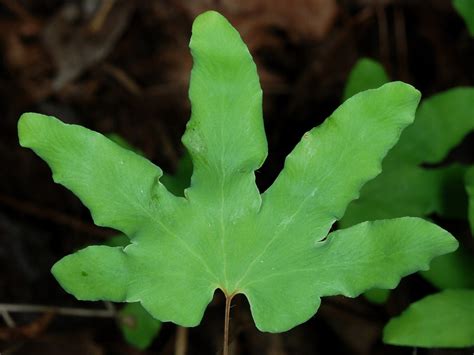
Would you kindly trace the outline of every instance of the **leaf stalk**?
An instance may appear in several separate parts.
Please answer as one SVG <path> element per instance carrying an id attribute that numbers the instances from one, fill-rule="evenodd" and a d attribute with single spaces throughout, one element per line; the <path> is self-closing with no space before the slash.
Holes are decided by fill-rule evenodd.
<path id="1" fill-rule="evenodd" d="M 223 355 L 229 355 L 229 338 L 230 318 L 230 311 L 232 299 L 236 295 L 234 294 L 229 295 L 225 294 L 226 299 L 225 308 L 224 332 L 223 347 Z"/>

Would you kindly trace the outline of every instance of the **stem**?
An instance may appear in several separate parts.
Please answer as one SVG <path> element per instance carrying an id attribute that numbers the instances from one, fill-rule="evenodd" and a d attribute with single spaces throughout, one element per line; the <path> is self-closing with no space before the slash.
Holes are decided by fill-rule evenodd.
<path id="1" fill-rule="evenodd" d="M 0 308 L 0 312 L 6 324 L 9 328 L 14 328 L 16 325 L 14 321 L 10 315 L 7 310 L 1 309 Z"/>
<path id="2" fill-rule="evenodd" d="M 185 355 L 187 351 L 188 335 L 188 329 L 184 327 L 178 326 L 176 331 L 175 350 L 175 355 Z"/>
<path id="3" fill-rule="evenodd" d="M 115 317 L 115 311 L 111 309 L 93 309 L 75 308 L 59 307 L 38 305 L 24 304 L 6 304 L 0 303 L 0 311 L 4 312 L 17 313 L 35 313 L 52 312 L 61 315 L 66 316 L 89 317 L 107 318 L 111 318 Z"/>
<path id="4" fill-rule="evenodd" d="M 229 355 L 229 335 L 230 315 L 230 308 L 232 300 L 234 296 L 234 293 L 229 296 L 225 295 L 226 299 L 225 308 L 225 313 L 224 330 L 223 351 L 223 355 Z"/>

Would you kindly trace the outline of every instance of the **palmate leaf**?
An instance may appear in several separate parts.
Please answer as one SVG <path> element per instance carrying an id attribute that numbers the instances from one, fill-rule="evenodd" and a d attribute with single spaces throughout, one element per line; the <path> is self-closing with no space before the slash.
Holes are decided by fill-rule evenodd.
<path id="1" fill-rule="evenodd" d="M 402 276 L 426 268 L 432 257 L 455 250 L 458 243 L 449 233 L 430 223 L 416 218 L 404 218 L 364 223 L 328 234 L 333 223 L 342 216 L 348 203 L 356 197 L 361 186 L 380 172 L 382 158 L 396 142 L 403 128 L 412 122 L 420 95 L 412 86 L 397 82 L 359 94 L 345 102 L 319 127 L 307 132 L 285 162 L 285 167 L 271 187 L 261 195 L 255 184 L 254 171 L 262 165 L 267 153 L 267 148 L 262 117 L 262 94 L 255 66 L 248 50 L 235 29 L 217 12 L 208 12 L 195 19 L 190 46 L 194 60 L 190 88 L 192 114 L 183 141 L 191 155 L 194 167 L 191 183 L 183 198 L 172 195 L 160 182 L 161 170 L 144 158 L 122 148 L 98 133 L 39 114 L 25 114 L 19 121 L 20 145 L 32 149 L 50 165 L 54 179 L 74 192 L 91 211 L 95 223 L 123 231 L 133 242 L 124 249 L 99 246 L 88 247 L 59 261 L 51 270 L 65 290 L 84 300 L 108 299 L 114 301 L 141 302 L 145 309 L 158 319 L 190 327 L 198 324 L 216 289 L 221 289 L 229 298 L 238 293 L 247 296 L 257 328 L 264 331 L 278 332 L 287 330 L 309 319 L 317 311 L 321 296 L 341 294 L 353 297 L 371 287 L 394 287 Z"/>
<path id="2" fill-rule="evenodd" d="M 424 347 L 450 347 L 448 348 L 474 346 L 474 290 L 460 290 L 445 290 L 439 293 L 428 296 L 410 305 L 399 317 L 391 319 L 384 329 L 384 342 L 395 345 L 415 346 Z"/>

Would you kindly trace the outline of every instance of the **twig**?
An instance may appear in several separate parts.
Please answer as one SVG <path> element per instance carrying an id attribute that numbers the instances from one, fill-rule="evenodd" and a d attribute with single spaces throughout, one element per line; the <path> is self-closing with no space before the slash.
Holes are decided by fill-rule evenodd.
<path id="1" fill-rule="evenodd" d="M 103 0 L 101 5 L 97 11 L 95 15 L 90 22 L 89 26 L 89 30 L 93 33 L 97 33 L 98 32 L 102 29 L 105 22 L 107 18 L 115 3 L 115 0 Z"/>
<path id="2" fill-rule="evenodd" d="M 119 68 L 109 64 L 105 64 L 103 67 L 104 71 L 110 75 L 121 84 L 123 85 L 126 90 L 133 95 L 138 96 L 142 95 L 143 91 L 134 79 L 133 79 L 123 70 Z"/>
<path id="3" fill-rule="evenodd" d="M 101 229 L 55 210 L 37 206 L 29 202 L 22 201 L 5 195 L 0 195 L 0 203 L 19 211 L 36 217 L 41 219 L 51 221 L 57 224 L 64 225 L 76 230 L 92 235 L 103 237 L 109 237 L 113 234 L 105 229 Z"/>
<path id="4" fill-rule="evenodd" d="M 186 355 L 187 351 L 188 341 L 188 328 L 178 326 L 176 330 L 175 350 L 174 354 L 177 355 Z"/>
<path id="5" fill-rule="evenodd" d="M 114 318 L 116 315 L 116 311 L 109 309 L 93 309 L 77 308 L 59 307 L 42 305 L 22 304 L 8 304 L 0 303 L 0 309 L 2 312 L 21 313 L 41 313 L 48 312 L 64 316 L 88 317 L 105 318 Z"/>
<path id="6" fill-rule="evenodd" d="M 14 328 L 16 325 L 14 321 L 11 317 L 7 310 L 3 309 L 0 309 L 1 314 L 4 320 L 6 325 L 11 328 Z"/>

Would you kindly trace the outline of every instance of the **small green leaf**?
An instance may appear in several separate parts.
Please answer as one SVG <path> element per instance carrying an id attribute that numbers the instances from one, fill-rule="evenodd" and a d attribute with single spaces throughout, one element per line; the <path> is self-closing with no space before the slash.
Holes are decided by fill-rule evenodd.
<path id="1" fill-rule="evenodd" d="M 466 188 L 469 198 L 469 207 L 468 216 L 471 227 L 471 231 L 473 236 L 474 236 L 474 167 L 470 168 L 466 175 Z"/>
<path id="2" fill-rule="evenodd" d="M 397 345 L 423 347 L 446 347 L 453 348 L 474 346 L 474 290 L 446 290 L 439 293 L 428 296 L 412 304 L 398 317 L 391 319 L 384 329 L 384 342 L 390 344 Z"/>
<path id="3" fill-rule="evenodd" d="M 380 63 L 369 58 L 360 58 L 354 66 L 349 75 L 344 91 L 343 100 L 345 100 L 358 93 L 370 89 L 375 89 L 390 81 L 390 80 L 383 67 Z"/>
<path id="4" fill-rule="evenodd" d="M 452 4 L 459 14 L 461 16 L 462 16 L 468 28 L 469 32 L 471 36 L 474 36 L 474 1 L 470 0 L 453 0 Z"/>
<path id="5" fill-rule="evenodd" d="M 307 133 L 286 160 L 284 169 L 270 188 L 261 195 L 256 186 L 254 171 L 262 164 L 266 154 L 266 143 L 261 112 L 261 92 L 255 67 L 248 50 L 235 29 L 217 12 L 207 12 L 196 19 L 190 46 L 194 60 L 190 92 L 192 116 L 183 139 L 192 157 L 194 168 L 190 186 L 181 197 L 171 194 L 160 182 L 161 170 L 145 159 L 120 147 L 101 135 L 78 126 L 64 124 L 51 117 L 34 114 L 23 115 L 19 123 L 20 143 L 31 148 L 50 165 L 58 181 L 76 193 L 91 210 L 97 223 L 124 231 L 132 242 L 124 248 L 90 247 L 62 259 L 53 268 L 53 272 L 65 289 L 81 299 L 109 299 L 140 303 L 155 318 L 187 326 L 197 326 L 216 289 L 221 289 L 228 298 L 240 293 L 248 298 L 256 325 L 260 330 L 274 332 L 285 331 L 309 319 L 317 310 L 322 296 L 341 294 L 353 297 L 372 287 L 394 287 L 403 276 L 427 267 L 431 258 L 455 250 L 458 243 L 449 233 L 430 223 L 414 217 L 366 223 L 328 234 L 334 222 L 342 216 L 348 203 L 356 197 L 362 185 L 380 173 L 382 159 L 396 142 L 404 128 L 412 122 L 420 96 L 418 91 L 409 85 L 397 82 L 355 95 L 338 108 L 323 124 Z"/>
<path id="6" fill-rule="evenodd" d="M 128 343 L 139 349 L 143 350 L 149 347 L 161 328 L 161 322 L 152 318 L 143 308 L 139 303 L 129 303 L 122 308 L 119 312 L 119 317 L 118 319 L 119 327 Z"/>

